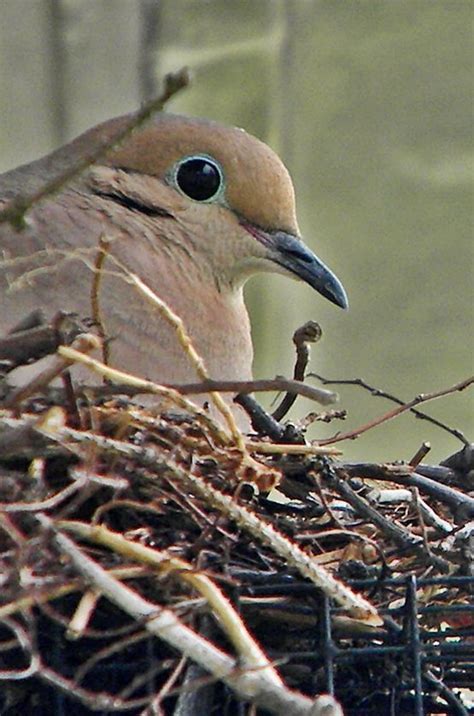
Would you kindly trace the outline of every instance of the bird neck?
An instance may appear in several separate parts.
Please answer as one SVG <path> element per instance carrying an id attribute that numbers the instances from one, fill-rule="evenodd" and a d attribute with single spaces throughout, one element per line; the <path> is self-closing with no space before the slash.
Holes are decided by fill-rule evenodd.
<path id="1" fill-rule="evenodd" d="M 145 279 L 155 293 L 181 318 L 194 346 L 203 359 L 208 371 L 213 378 L 230 380 L 235 379 L 247 380 L 251 378 L 253 353 L 249 320 L 243 297 L 242 287 L 233 288 L 215 281 L 208 266 L 183 254 L 178 262 L 176 253 L 171 257 L 167 252 L 156 251 L 158 267 L 152 278 L 148 272 Z"/>

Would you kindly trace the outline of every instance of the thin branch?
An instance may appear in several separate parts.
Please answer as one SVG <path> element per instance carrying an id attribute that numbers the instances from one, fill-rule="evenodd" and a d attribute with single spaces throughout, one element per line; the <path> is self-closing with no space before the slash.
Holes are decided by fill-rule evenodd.
<path id="1" fill-rule="evenodd" d="M 428 441 L 424 441 L 413 457 L 411 459 L 408 464 L 413 468 L 417 467 L 431 450 L 431 445 Z"/>
<path id="2" fill-rule="evenodd" d="M 320 445 L 328 445 L 348 439 L 354 439 L 373 428 L 390 420 L 405 412 L 412 410 L 414 406 L 434 400 L 466 389 L 474 383 L 474 376 L 466 379 L 448 388 L 425 394 L 420 394 L 410 401 L 391 411 L 353 430 L 320 441 Z"/>
<path id="3" fill-rule="evenodd" d="M 353 385 L 361 387 L 369 391 L 372 396 L 385 398 L 401 406 L 405 406 L 406 402 L 387 392 L 369 385 L 368 383 L 361 378 L 349 379 L 328 379 L 316 373 L 312 372 L 307 376 L 317 378 L 325 385 Z M 433 417 L 413 408 L 408 409 L 418 418 L 432 423 L 441 429 L 446 431 L 458 439 L 466 445 L 469 445 L 469 441 L 460 430 L 450 427 Z"/>
<path id="4" fill-rule="evenodd" d="M 286 455 L 308 455 L 312 456 L 329 455 L 335 456 L 343 454 L 338 448 L 323 447 L 318 444 L 314 445 L 300 444 L 275 444 L 270 442 L 252 441 L 247 441 L 247 447 L 249 450 L 264 454 L 277 455 L 275 454 Z"/>
<path id="5" fill-rule="evenodd" d="M 141 708 L 145 706 L 149 703 L 149 696 L 141 697 L 136 699 L 124 700 L 117 695 L 111 698 L 110 693 L 81 688 L 72 680 L 59 673 L 41 662 L 38 671 L 37 677 L 56 690 L 62 691 L 66 695 L 69 700 L 72 697 L 79 701 L 82 705 L 94 712 L 100 711 L 109 714 L 123 712 L 129 712 L 133 709 Z"/>
<path id="6" fill-rule="evenodd" d="M 25 213 L 41 200 L 60 190 L 68 183 L 76 178 L 91 165 L 99 160 L 111 149 L 128 138 L 130 134 L 145 123 L 155 114 L 162 111 L 167 101 L 179 91 L 190 84 L 190 73 L 186 67 L 178 71 L 165 76 L 163 90 L 159 96 L 146 104 L 130 118 L 126 125 L 116 132 L 106 141 L 100 142 L 93 150 L 83 156 L 69 168 L 43 185 L 39 190 L 31 194 L 18 197 L 9 202 L 0 212 L 0 223 L 9 222 L 16 228 L 22 228 Z"/>
<path id="7" fill-rule="evenodd" d="M 83 580 L 79 579 L 74 579 L 60 585 L 54 585 L 45 589 L 30 590 L 27 595 L 6 603 L 0 606 L 0 620 L 4 621 L 5 618 L 14 614 L 27 611 L 36 606 L 47 603 L 76 592 L 82 592 L 84 587 Z M 141 567 L 132 566 L 134 567 L 117 567 L 109 570 L 110 574 L 121 580 L 126 579 L 135 580 L 147 574 L 146 570 Z"/>
<path id="8" fill-rule="evenodd" d="M 374 523 L 385 534 L 401 549 L 407 549 L 418 555 L 444 573 L 449 573 L 451 566 L 448 561 L 426 552 L 422 538 L 416 536 L 393 521 L 385 517 L 377 510 L 370 505 L 368 501 L 353 490 L 348 481 L 349 476 L 344 467 L 329 467 L 326 472 L 326 476 L 330 485 L 353 506 L 364 519 Z"/>
<path id="9" fill-rule="evenodd" d="M 466 517 L 474 515 L 474 498 L 456 489 L 418 473 L 406 465 L 391 465 L 371 463 L 348 463 L 344 465 L 344 469 L 348 475 L 393 482 L 405 486 L 413 486 L 437 500 L 446 504 L 456 512 L 461 511 Z"/>
<path id="10" fill-rule="evenodd" d="M 312 386 L 302 382 L 278 376 L 273 379 L 264 379 L 244 381 L 220 380 L 209 379 L 204 381 L 184 384 L 176 383 L 163 385 L 168 389 L 175 390 L 182 395 L 196 395 L 211 392 L 234 393 L 241 393 L 246 394 L 254 392 L 287 391 L 297 394 L 315 401 L 323 405 L 328 405 L 337 401 L 338 397 L 337 393 Z M 87 387 L 87 391 L 94 397 L 102 398 L 122 394 L 132 397 L 147 390 L 125 384 L 115 383 L 112 385 Z"/>
<path id="11" fill-rule="evenodd" d="M 261 436 L 267 436 L 273 441 L 277 442 L 283 439 L 285 432 L 285 428 L 270 415 L 251 394 L 240 392 L 233 398 L 235 403 L 241 406 L 245 411 L 250 420 L 251 426 L 254 432 Z"/>

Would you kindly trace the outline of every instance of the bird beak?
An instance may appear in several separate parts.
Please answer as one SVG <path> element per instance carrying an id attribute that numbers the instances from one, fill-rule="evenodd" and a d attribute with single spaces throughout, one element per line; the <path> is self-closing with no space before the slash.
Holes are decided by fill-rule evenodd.
<path id="1" fill-rule="evenodd" d="M 327 299 L 344 309 L 348 307 L 348 300 L 344 288 L 338 279 L 330 270 L 300 239 L 293 235 L 282 231 L 272 233 L 270 244 L 275 252 L 273 260 L 307 283 Z"/>
<path id="2" fill-rule="evenodd" d="M 271 251 L 271 259 L 304 281 L 330 301 L 344 309 L 348 308 L 348 301 L 346 293 L 341 283 L 328 267 L 295 235 L 281 231 L 266 234 L 265 244 Z"/>

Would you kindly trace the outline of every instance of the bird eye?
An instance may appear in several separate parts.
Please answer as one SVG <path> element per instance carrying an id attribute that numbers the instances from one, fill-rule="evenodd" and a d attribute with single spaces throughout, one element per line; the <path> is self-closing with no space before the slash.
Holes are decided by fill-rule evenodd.
<path id="1" fill-rule="evenodd" d="M 203 156 L 194 156 L 183 159 L 178 166 L 175 175 L 175 181 L 182 192 L 193 200 L 202 202 L 211 200 L 219 193 L 223 185 L 223 177 L 222 172 L 218 164 L 210 158 Z"/>

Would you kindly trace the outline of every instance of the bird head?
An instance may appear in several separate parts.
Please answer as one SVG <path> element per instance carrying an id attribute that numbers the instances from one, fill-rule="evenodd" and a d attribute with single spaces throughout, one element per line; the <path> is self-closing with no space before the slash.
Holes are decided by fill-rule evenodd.
<path id="1" fill-rule="evenodd" d="M 176 222 L 187 254 L 208 268 L 218 286 L 239 287 L 251 275 L 260 271 L 281 273 L 304 281 L 325 297 L 342 308 L 347 308 L 347 299 L 343 286 L 332 272 L 302 241 L 297 224 L 294 189 L 289 173 L 279 158 L 267 145 L 240 129 L 226 127 L 208 120 L 162 113 L 145 126 L 135 131 L 120 145 L 109 152 L 101 163 L 139 181 L 147 181 L 146 196 L 153 195 L 153 207 L 168 221 Z M 107 132 L 116 132 L 130 117 L 120 117 L 92 130 L 103 139 Z"/>

